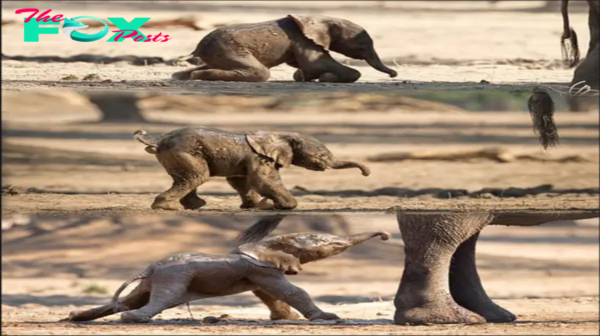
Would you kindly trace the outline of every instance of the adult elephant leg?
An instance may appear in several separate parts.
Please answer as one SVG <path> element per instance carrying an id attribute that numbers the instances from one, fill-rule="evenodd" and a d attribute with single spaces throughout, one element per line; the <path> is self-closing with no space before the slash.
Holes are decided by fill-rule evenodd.
<path id="1" fill-rule="evenodd" d="M 497 323 L 504 322 L 511 322 L 516 320 L 516 316 L 493 302 L 488 296 L 483 287 L 476 268 L 476 259 L 475 255 L 476 245 L 479 236 L 479 232 L 477 232 L 458 247 L 451 260 L 450 273 L 450 291 L 453 299 L 461 306 L 484 317 L 487 322 L 493 322 Z"/>
<path id="2" fill-rule="evenodd" d="M 588 20 L 588 24 L 590 32 L 590 40 L 586 57 L 589 57 L 590 54 L 594 49 L 600 42 L 600 3 L 596 0 L 588 0 L 589 7 Z"/>
<path id="3" fill-rule="evenodd" d="M 228 81 L 251 82 L 266 82 L 270 77 L 270 70 L 257 60 L 254 58 L 226 59 L 220 60 L 218 64 L 211 64 L 211 69 L 199 70 L 194 71 L 190 74 L 191 79 L 211 81 Z"/>
<path id="4" fill-rule="evenodd" d="M 395 324 L 429 324 L 464 323 L 473 324 L 486 322 L 485 318 L 460 306 L 451 296 L 449 286 L 449 274 L 451 259 L 459 246 L 468 239 L 477 233 L 494 218 L 488 213 L 409 214 L 398 212 L 397 219 L 405 246 L 405 267 L 402 277 L 394 302 L 396 309 L 394 320 Z"/>

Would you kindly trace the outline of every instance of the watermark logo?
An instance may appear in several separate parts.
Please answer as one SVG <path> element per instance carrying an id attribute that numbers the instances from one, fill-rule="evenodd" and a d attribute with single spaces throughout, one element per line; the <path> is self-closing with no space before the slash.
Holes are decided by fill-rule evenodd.
<path id="1" fill-rule="evenodd" d="M 104 20 L 91 16 L 81 16 L 70 18 L 65 18 L 60 14 L 50 17 L 51 9 L 44 11 L 35 18 L 40 9 L 32 8 L 18 9 L 15 14 L 28 13 L 32 14 L 24 19 L 24 42 L 39 42 L 40 34 L 59 34 L 59 27 L 46 27 L 46 25 L 60 25 L 63 21 L 62 31 L 64 35 L 75 41 L 82 42 L 92 42 L 100 40 L 109 34 L 109 26 Z M 135 18 L 128 22 L 125 18 L 119 17 L 109 17 L 108 20 L 118 28 L 118 30 L 113 30 L 114 35 L 107 39 L 106 42 L 121 42 L 129 38 L 133 39 L 136 42 L 167 42 L 172 38 L 168 35 L 164 35 L 160 32 L 153 36 L 144 34 L 139 30 L 151 18 Z M 100 32 L 90 34 L 86 34 L 79 31 L 89 27 L 81 22 L 80 19 L 92 19 L 99 22 L 104 26 Z"/>

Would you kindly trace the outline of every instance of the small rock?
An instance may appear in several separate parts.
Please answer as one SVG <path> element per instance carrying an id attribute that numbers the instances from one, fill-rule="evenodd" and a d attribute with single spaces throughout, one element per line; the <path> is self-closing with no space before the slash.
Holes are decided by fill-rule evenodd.
<path id="1" fill-rule="evenodd" d="M 83 80 L 100 80 L 100 76 L 96 74 L 89 74 L 85 76 L 84 75 Z"/>
<path id="2" fill-rule="evenodd" d="M 63 80 L 77 80 L 81 79 L 77 76 L 73 75 L 68 75 L 60 79 Z"/>
<path id="3" fill-rule="evenodd" d="M 25 188 L 18 187 L 13 185 L 10 185 L 10 186 L 3 188 L 2 193 L 4 195 L 12 195 L 27 194 L 29 190 Z"/>
<path id="4" fill-rule="evenodd" d="M 213 324 L 217 323 L 221 321 L 220 319 L 214 316 L 207 316 L 203 318 L 202 322 L 208 324 Z"/>

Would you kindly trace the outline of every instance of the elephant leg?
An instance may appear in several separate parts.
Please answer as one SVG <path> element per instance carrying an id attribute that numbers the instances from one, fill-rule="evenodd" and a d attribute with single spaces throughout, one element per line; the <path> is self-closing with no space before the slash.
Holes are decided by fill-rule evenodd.
<path id="1" fill-rule="evenodd" d="M 475 253 L 479 232 L 478 232 L 460 245 L 452 257 L 450 269 L 450 292 L 454 300 L 461 306 L 484 317 L 487 322 L 499 323 L 504 322 L 512 322 L 516 320 L 516 316 L 493 302 L 488 296 L 483 287 L 477 271 Z"/>
<path id="2" fill-rule="evenodd" d="M 206 65 L 202 65 L 202 66 L 184 70 L 183 71 L 179 71 L 172 74 L 171 78 L 177 80 L 191 80 L 191 74 L 196 71 L 209 69 L 210 68 Z"/>
<path id="3" fill-rule="evenodd" d="M 197 196 L 189 195 L 192 191 L 195 195 L 196 188 L 205 182 L 209 176 L 208 166 L 205 161 L 194 156 L 188 153 L 179 153 L 168 158 L 175 161 L 177 165 L 166 165 L 167 171 L 173 180 L 172 187 L 156 197 L 152 205 L 152 209 L 172 210 L 183 210 L 184 206 L 196 206 L 205 202 Z M 196 198 L 199 200 L 191 200 Z M 185 201 L 181 201 L 185 198 Z"/>
<path id="4" fill-rule="evenodd" d="M 273 208 L 279 210 L 291 210 L 297 207 L 297 202 L 293 196 L 282 183 L 278 170 L 274 167 L 274 163 L 270 162 L 257 162 L 250 165 L 247 175 L 249 184 L 252 189 L 257 191 L 262 196 L 273 201 L 274 203 Z"/>
<path id="5" fill-rule="evenodd" d="M 319 319 L 328 320 L 340 319 L 337 315 L 324 312 L 316 306 L 306 291 L 288 282 L 283 275 L 276 270 L 271 269 L 272 273 L 266 274 L 255 274 L 250 276 L 249 280 L 256 284 L 263 291 L 272 297 L 285 303 L 299 311 L 305 317 L 310 320 L 315 320 Z"/>
<path id="6" fill-rule="evenodd" d="M 324 54 L 312 61 L 299 62 L 300 67 L 294 74 L 294 80 L 307 82 L 319 79 L 319 82 L 355 83 L 361 76 L 361 73 L 354 69 L 341 64 L 334 59 L 329 55 Z"/>
<path id="7" fill-rule="evenodd" d="M 64 321 L 80 322 L 83 321 L 90 321 L 117 313 L 129 310 L 141 308 L 148 303 L 150 294 L 147 288 L 142 288 L 138 286 L 125 297 L 120 300 L 119 304 L 116 305 L 112 303 L 102 306 L 83 311 L 74 311 L 70 313 L 68 318 Z"/>
<path id="8" fill-rule="evenodd" d="M 590 54 L 594 49 L 600 42 L 600 5 L 596 3 L 594 4 L 590 1 L 588 1 L 589 5 L 588 24 L 590 32 L 590 40 L 586 58 L 587 56 L 588 58 Z"/>
<path id="9" fill-rule="evenodd" d="M 486 323 L 485 318 L 462 307 L 454 301 L 450 293 L 449 284 L 449 271 L 452 257 L 459 246 L 465 241 L 477 233 L 493 219 L 492 214 L 486 213 L 412 214 L 398 213 L 397 218 L 405 247 L 405 266 L 401 281 L 394 302 L 396 309 L 394 320 L 395 324 L 403 324 Z"/>
<path id="10" fill-rule="evenodd" d="M 240 208 L 243 209 L 253 208 L 257 207 L 261 199 L 260 195 L 256 191 L 252 190 L 249 184 L 248 185 L 247 177 L 235 176 L 231 177 L 227 177 L 226 179 L 230 186 L 236 190 L 240 196 L 242 201 Z"/>
<path id="11" fill-rule="evenodd" d="M 180 202 L 183 205 L 184 209 L 195 210 L 200 208 L 205 205 L 206 205 L 206 201 L 205 201 L 197 195 L 197 191 L 195 187 L 194 189 L 181 199 Z"/>
<path id="12" fill-rule="evenodd" d="M 155 316 L 165 310 L 182 304 L 190 301 L 186 285 L 170 282 L 166 282 L 158 285 L 153 284 L 148 302 L 139 309 L 127 311 L 121 314 L 121 321 L 125 323 L 147 323 Z"/>
<path id="13" fill-rule="evenodd" d="M 211 81 L 228 81 L 251 82 L 266 82 L 270 77 L 270 70 L 257 60 L 258 59 L 247 57 L 249 58 L 227 59 L 219 60 L 217 64 L 211 64 L 211 69 L 202 69 L 191 72 L 191 79 Z"/>
<path id="14" fill-rule="evenodd" d="M 270 310 L 270 320 L 296 320 L 300 317 L 298 314 L 292 311 L 290 306 L 284 302 L 275 298 L 266 292 L 261 290 L 253 291 L 254 295 L 258 297 Z"/>

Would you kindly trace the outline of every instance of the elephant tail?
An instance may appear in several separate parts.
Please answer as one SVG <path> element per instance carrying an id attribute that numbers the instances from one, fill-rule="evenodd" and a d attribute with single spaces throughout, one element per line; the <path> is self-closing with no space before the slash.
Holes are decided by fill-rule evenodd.
<path id="1" fill-rule="evenodd" d="M 135 139 L 144 144 L 148 146 L 144 149 L 150 154 L 156 154 L 156 150 L 158 146 L 158 141 L 155 139 L 151 138 L 145 130 L 138 130 L 133 133 L 134 140 Z"/>
<path id="2" fill-rule="evenodd" d="M 124 290 L 132 283 L 138 280 L 141 280 L 146 278 L 153 274 L 155 269 L 154 264 L 153 264 L 132 278 L 123 283 L 117 290 L 112 297 L 111 302 L 114 306 L 115 311 L 122 311 L 118 301 L 121 293 Z"/>
<path id="3" fill-rule="evenodd" d="M 541 89 L 536 88 L 528 101 L 528 109 L 532 119 L 534 132 L 539 134 L 539 139 L 544 149 L 556 146 L 559 142 L 559 137 L 553 117 L 555 109 L 553 100 L 548 93 Z"/>
<path id="4" fill-rule="evenodd" d="M 561 38 L 561 45 L 563 60 L 568 67 L 571 68 L 575 66 L 579 62 L 580 54 L 577 35 L 574 30 L 570 25 L 568 14 L 568 0 L 563 0 L 561 6 L 561 11 L 563 22 L 563 32 Z M 570 46 L 565 42 L 569 41 Z"/>

